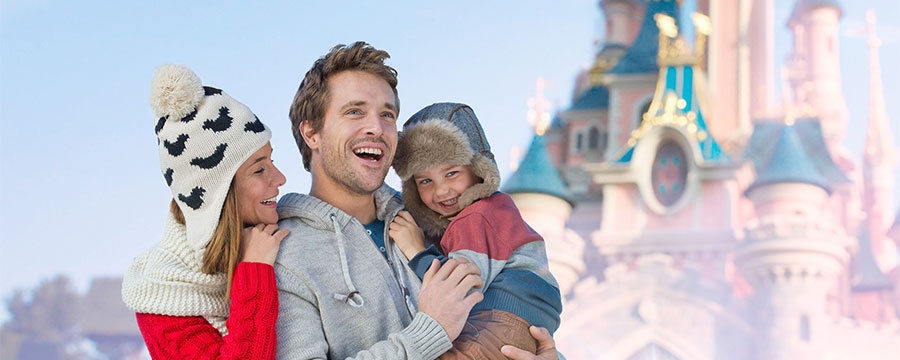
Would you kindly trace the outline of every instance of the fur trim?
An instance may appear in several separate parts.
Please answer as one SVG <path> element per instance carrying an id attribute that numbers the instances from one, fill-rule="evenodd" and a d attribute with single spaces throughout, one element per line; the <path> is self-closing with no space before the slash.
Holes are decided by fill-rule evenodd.
<path id="1" fill-rule="evenodd" d="M 168 117 L 169 120 L 178 121 L 195 110 L 204 97 L 204 91 L 201 81 L 198 76 L 186 67 L 174 64 L 167 64 L 159 67 L 156 71 L 152 80 L 151 88 L 150 103 L 157 119 L 163 117 Z"/>
<path id="2" fill-rule="evenodd" d="M 412 175 L 426 170 L 437 164 L 443 164 L 464 165 L 470 162 L 474 152 L 469 144 L 467 136 L 459 129 L 450 122 L 443 119 L 430 119 L 414 126 L 401 133 L 398 140 L 398 148 L 392 165 L 399 177 L 403 180 L 409 179 Z"/>
<path id="3" fill-rule="evenodd" d="M 431 119 L 409 128 L 400 135 L 398 142 L 398 148 L 393 165 L 398 176 L 403 180 L 402 189 L 404 206 L 415 218 L 418 224 L 428 236 L 440 237 L 451 221 L 429 208 L 422 202 L 412 176 L 436 165 L 450 164 L 455 165 L 468 165 L 476 176 L 482 179 L 482 183 L 473 185 L 459 197 L 459 206 L 462 210 L 476 200 L 490 196 L 499 189 L 500 181 L 499 171 L 493 160 L 472 150 L 467 136 L 458 128 L 449 121 L 441 119 Z"/>

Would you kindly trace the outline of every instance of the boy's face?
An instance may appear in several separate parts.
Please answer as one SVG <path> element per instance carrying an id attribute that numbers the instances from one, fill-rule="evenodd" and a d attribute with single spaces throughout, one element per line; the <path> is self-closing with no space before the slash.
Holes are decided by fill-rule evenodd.
<path id="1" fill-rule="evenodd" d="M 475 176 L 469 166 L 463 165 L 437 165 L 423 172 L 415 174 L 413 178 L 415 182 L 421 199 L 426 206 L 436 212 L 442 215 L 453 215 L 459 212 L 458 199 L 463 192 L 473 185 L 480 182 L 479 178 Z"/>

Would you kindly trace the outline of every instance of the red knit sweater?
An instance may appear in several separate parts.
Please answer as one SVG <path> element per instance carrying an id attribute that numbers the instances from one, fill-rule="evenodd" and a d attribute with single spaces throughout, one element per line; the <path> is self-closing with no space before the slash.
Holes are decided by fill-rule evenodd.
<path id="1" fill-rule="evenodd" d="M 226 323 L 229 335 L 223 336 L 201 316 L 174 316 L 140 313 L 136 314 L 137 322 L 152 359 L 275 359 L 276 337 L 275 327 L 278 310 L 277 291 L 273 266 L 267 264 L 243 262 L 238 264 L 234 274 L 232 283 L 230 313 Z"/>

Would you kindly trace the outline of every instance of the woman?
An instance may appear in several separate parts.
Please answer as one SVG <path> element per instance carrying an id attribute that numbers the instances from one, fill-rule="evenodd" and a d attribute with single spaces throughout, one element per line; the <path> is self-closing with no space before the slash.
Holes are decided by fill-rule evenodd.
<path id="1" fill-rule="evenodd" d="M 285 179 L 271 161 L 270 131 L 248 108 L 218 89 L 204 86 L 193 72 L 180 65 L 163 65 L 157 70 L 152 83 L 150 102 L 156 116 L 156 130 L 162 175 L 174 194 L 162 241 L 148 251 L 138 256 L 125 275 L 122 292 L 123 300 L 136 314 L 138 324 L 152 358 L 238 358 L 273 359 L 275 352 L 275 326 L 278 304 L 273 265 L 281 241 L 289 232 L 277 228 L 276 196 Z"/>

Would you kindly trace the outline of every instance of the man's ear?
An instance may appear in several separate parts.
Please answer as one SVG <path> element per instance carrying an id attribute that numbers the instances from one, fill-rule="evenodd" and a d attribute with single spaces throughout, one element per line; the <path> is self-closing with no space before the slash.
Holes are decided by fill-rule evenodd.
<path id="1" fill-rule="evenodd" d="M 300 133 L 310 150 L 317 150 L 321 145 L 319 132 L 315 131 L 310 120 L 304 120 L 300 123 L 300 127 L 299 129 Z"/>

